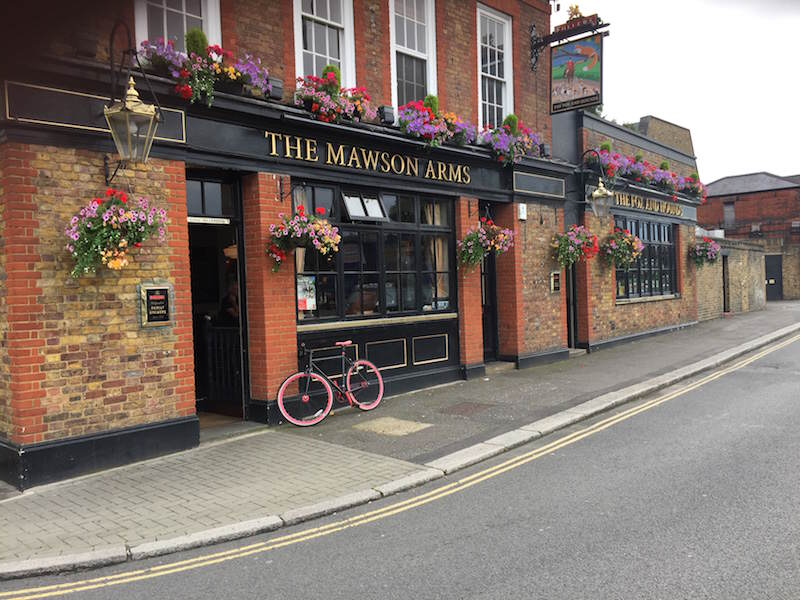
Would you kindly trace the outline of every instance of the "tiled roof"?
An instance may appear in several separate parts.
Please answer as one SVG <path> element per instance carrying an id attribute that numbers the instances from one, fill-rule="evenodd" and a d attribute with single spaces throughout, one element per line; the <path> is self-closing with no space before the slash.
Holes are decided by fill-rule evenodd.
<path id="1" fill-rule="evenodd" d="M 770 190 L 800 187 L 800 176 L 782 177 L 766 172 L 755 173 L 725 177 L 708 184 L 708 196 L 721 196 L 742 194 Z"/>

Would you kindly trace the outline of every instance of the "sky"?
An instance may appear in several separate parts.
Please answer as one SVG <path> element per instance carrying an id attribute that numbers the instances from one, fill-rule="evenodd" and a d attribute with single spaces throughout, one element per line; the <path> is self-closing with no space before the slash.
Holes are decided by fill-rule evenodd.
<path id="1" fill-rule="evenodd" d="M 620 123 L 638 121 L 641 116 L 652 115 L 690 129 L 701 180 L 706 183 L 730 175 L 766 171 L 782 176 L 800 174 L 800 0 L 585 0 L 578 3 L 583 16 L 597 13 L 608 26 L 609 36 L 604 39 L 603 90 L 603 115 Z M 571 1 L 567 0 L 552 15 L 552 26 L 566 22 Z"/>

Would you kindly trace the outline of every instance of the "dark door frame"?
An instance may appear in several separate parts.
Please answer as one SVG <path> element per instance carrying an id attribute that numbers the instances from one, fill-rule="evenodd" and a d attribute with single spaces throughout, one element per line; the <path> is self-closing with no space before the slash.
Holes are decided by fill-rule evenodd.
<path id="1" fill-rule="evenodd" d="M 782 275 L 782 254 L 777 255 L 765 255 L 765 284 L 766 300 L 770 301 L 783 300 Z M 772 285 L 769 282 L 772 277 L 776 281 Z"/>
<path id="2" fill-rule="evenodd" d="M 483 344 L 483 355 L 484 361 L 495 360 L 499 359 L 499 334 L 497 288 L 496 257 L 492 252 L 481 261 L 480 270 L 482 298 L 482 322 Z M 488 219 L 492 219 L 490 202 L 481 201 L 479 205 L 479 217 L 484 217 Z M 487 344 L 487 336 L 489 339 Z"/>
<path id="3" fill-rule="evenodd" d="M 722 260 L 723 293 L 723 312 L 726 313 L 730 312 L 730 295 L 729 264 L 727 255 L 722 255 Z"/>
<path id="4" fill-rule="evenodd" d="M 243 207 L 243 199 L 241 181 L 241 174 L 233 172 L 224 172 L 195 169 L 187 169 L 186 180 L 207 181 L 233 185 L 235 197 L 235 210 L 233 214 L 224 216 L 235 229 L 237 248 L 237 272 L 239 287 L 239 311 L 241 392 L 242 417 L 244 421 L 249 419 L 249 399 L 250 395 L 249 376 L 249 367 L 246 284 Z M 191 218 L 196 215 L 186 215 Z M 213 226 L 215 223 L 205 223 Z"/>

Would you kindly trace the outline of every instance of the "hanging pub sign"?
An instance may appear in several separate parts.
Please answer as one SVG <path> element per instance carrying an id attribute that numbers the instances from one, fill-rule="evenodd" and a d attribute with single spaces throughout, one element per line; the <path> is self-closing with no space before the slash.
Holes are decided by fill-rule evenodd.
<path id="1" fill-rule="evenodd" d="M 550 48 L 551 50 L 551 60 L 550 113 L 553 114 L 602 104 L 602 42 L 603 34 L 596 34 Z"/>

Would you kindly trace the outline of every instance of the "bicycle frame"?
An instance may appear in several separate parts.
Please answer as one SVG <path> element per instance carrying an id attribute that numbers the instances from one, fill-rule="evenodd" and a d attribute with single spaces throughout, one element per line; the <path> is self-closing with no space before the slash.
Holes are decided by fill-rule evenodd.
<path id="1" fill-rule="evenodd" d="M 304 371 L 307 373 L 314 372 L 326 380 L 337 395 L 337 401 L 344 402 L 343 397 L 351 407 L 354 403 L 349 390 L 343 389 L 345 385 L 345 377 L 347 370 L 355 363 L 347 356 L 344 346 L 341 350 L 341 371 L 342 387 L 335 381 L 340 377 L 332 378 L 325 373 L 313 360 L 313 350 L 306 350 L 304 346 L 301 349 L 303 353 L 308 355 L 308 363 Z M 306 383 L 306 389 L 303 393 L 308 395 L 308 387 L 311 383 L 309 378 Z"/>

